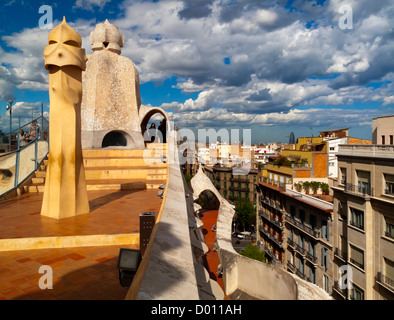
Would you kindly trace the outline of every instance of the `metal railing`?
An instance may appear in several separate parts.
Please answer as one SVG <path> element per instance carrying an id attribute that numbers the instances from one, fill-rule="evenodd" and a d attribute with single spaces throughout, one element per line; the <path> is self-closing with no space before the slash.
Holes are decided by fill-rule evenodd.
<path id="1" fill-rule="evenodd" d="M 286 221 L 290 222 L 291 223 L 300 229 L 311 235 L 316 238 L 318 238 L 320 237 L 320 233 L 317 231 L 298 221 L 290 215 L 288 214 L 286 214 Z"/>
<path id="2" fill-rule="evenodd" d="M 378 272 L 376 278 L 376 279 L 379 283 L 383 285 L 389 289 L 394 292 L 394 280 L 386 276 L 381 272 Z"/>
<path id="3" fill-rule="evenodd" d="M 359 186 L 348 183 L 343 186 L 345 186 L 344 190 L 347 192 L 365 197 L 366 196 L 372 196 L 374 195 L 373 188 L 369 186 Z"/>
<path id="4" fill-rule="evenodd" d="M 5 195 L 15 190 L 29 178 L 33 172 L 35 172 L 49 153 L 49 131 L 48 133 L 49 124 L 48 120 L 44 118 L 42 109 L 41 116 L 21 126 L 19 123 L 18 129 L 12 130 L 10 136 L 14 139 L 11 139 L 11 152 L 0 155 L 0 167 L 3 172 L 7 172 L 9 176 L 8 183 L 3 184 L 0 189 L 0 197 Z M 29 140 L 23 138 L 21 134 L 21 130 L 29 132 L 26 130 L 34 121 L 40 125 L 40 129 L 36 124 L 35 133 Z"/>

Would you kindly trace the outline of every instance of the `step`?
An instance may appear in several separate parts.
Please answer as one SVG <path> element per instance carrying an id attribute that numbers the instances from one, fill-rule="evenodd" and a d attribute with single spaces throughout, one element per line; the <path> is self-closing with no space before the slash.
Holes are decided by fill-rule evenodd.
<path id="1" fill-rule="evenodd" d="M 158 156 L 162 154 L 166 154 L 166 148 L 157 148 L 155 149 L 141 149 L 137 150 L 119 149 L 87 149 L 83 150 L 83 158 L 92 157 L 98 157 L 102 158 L 109 157 L 138 157 L 142 158 L 145 157 Z"/>
<path id="2" fill-rule="evenodd" d="M 125 167 L 133 167 L 131 166 L 140 167 L 144 166 L 151 167 L 166 167 L 167 164 L 161 162 L 161 158 L 157 157 L 151 157 L 146 159 L 138 157 L 110 157 L 106 158 L 92 157 L 91 158 L 87 157 L 88 158 L 84 158 L 84 164 L 85 168 L 94 167 L 114 167 L 118 166 Z"/>
<path id="3" fill-rule="evenodd" d="M 36 177 L 37 178 L 32 178 L 32 183 L 35 184 L 44 184 L 45 182 L 45 178 L 43 177 L 38 178 Z"/>
<path id="4" fill-rule="evenodd" d="M 33 185 L 24 186 L 24 191 L 27 193 L 43 193 L 45 188 L 45 185 L 43 184 L 31 184 Z"/>
<path id="5" fill-rule="evenodd" d="M 45 178 L 46 176 L 46 171 L 37 171 L 34 173 L 36 178 Z"/>
<path id="6" fill-rule="evenodd" d="M 142 179 L 146 181 L 148 174 L 167 174 L 167 168 L 158 169 L 142 167 L 96 167 L 94 168 L 85 168 L 85 174 L 86 180 L 91 180 L 114 179 Z"/>

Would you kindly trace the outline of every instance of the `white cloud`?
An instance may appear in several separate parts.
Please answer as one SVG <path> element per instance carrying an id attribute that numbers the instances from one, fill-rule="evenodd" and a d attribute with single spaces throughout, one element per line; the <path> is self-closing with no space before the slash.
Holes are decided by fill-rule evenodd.
<path id="1" fill-rule="evenodd" d="M 106 4 L 111 2 L 111 0 L 77 0 L 74 5 L 73 8 L 78 8 L 83 9 L 88 11 L 92 11 L 95 7 L 98 7 L 101 11 L 105 6 Z"/>

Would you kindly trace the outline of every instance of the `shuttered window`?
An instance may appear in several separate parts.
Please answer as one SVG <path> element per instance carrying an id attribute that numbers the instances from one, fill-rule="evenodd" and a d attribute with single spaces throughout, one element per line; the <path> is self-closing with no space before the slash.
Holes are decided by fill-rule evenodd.
<path id="1" fill-rule="evenodd" d="M 357 266 L 363 269 L 364 269 L 364 251 L 351 245 L 350 246 L 350 261 Z"/>

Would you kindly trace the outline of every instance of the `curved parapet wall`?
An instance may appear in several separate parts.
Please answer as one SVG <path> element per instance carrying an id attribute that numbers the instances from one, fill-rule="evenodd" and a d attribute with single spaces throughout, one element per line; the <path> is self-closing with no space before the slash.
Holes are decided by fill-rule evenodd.
<path id="1" fill-rule="evenodd" d="M 265 300 L 296 300 L 298 295 L 297 285 L 293 277 L 286 272 L 282 270 L 261 262 L 240 255 L 233 249 L 231 238 L 231 229 L 233 217 L 235 213 L 233 206 L 223 199 L 210 180 L 203 172 L 201 166 L 198 172 L 191 182 L 195 197 L 198 197 L 201 192 L 208 190 L 214 193 L 220 201 L 220 205 L 217 224 L 216 235 L 216 241 L 219 257 L 223 271 L 223 279 L 226 295 L 234 299 L 243 298 Z"/>
<path id="2" fill-rule="evenodd" d="M 176 145 L 176 135 L 174 131 L 169 133 L 168 145 L 168 156 L 169 164 L 167 186 L 164 194 L 162 207 L 159 213 L 146 251 L 125 300 L 204 300 L 223 299 L 224 295 L 216 283 L 210 280 L 209 275 L 201 262 L 201 258 L 208 249 L 203 239 L 202 222 L 194 216 L 194 209 L 192 199 L 188 195 L 179 163 Z"/>

